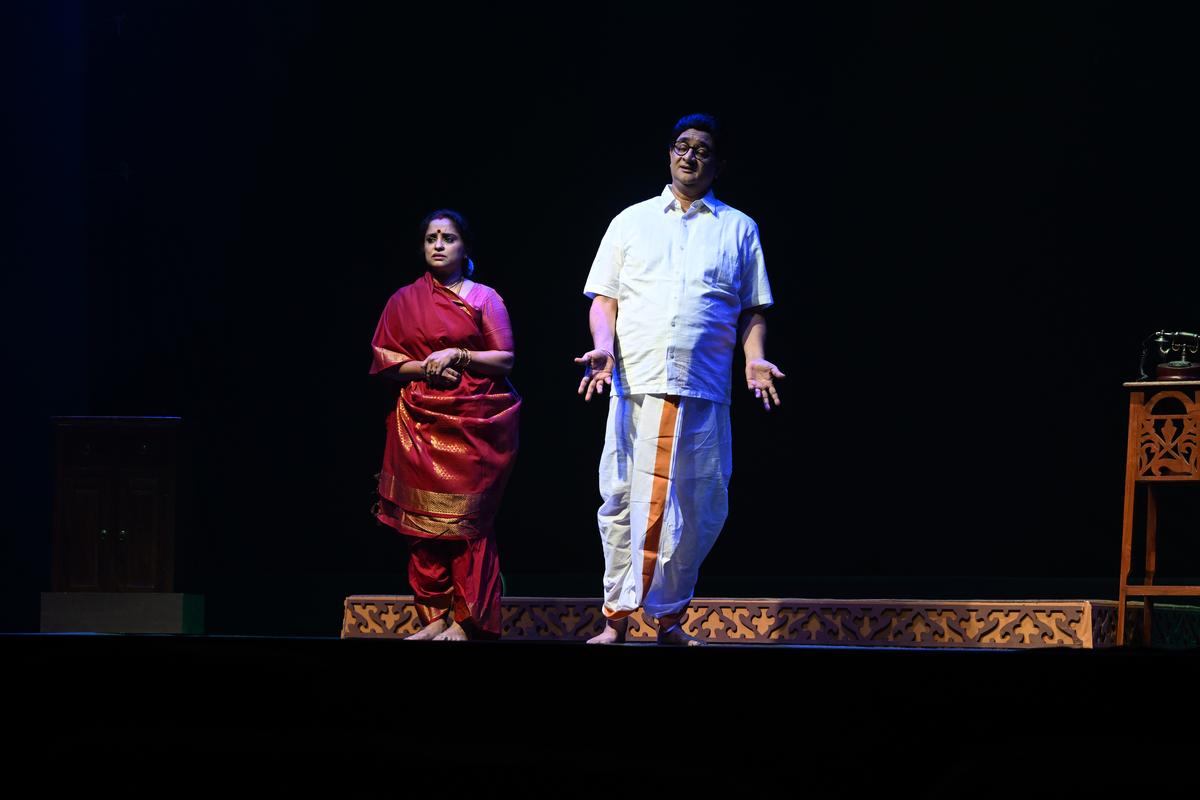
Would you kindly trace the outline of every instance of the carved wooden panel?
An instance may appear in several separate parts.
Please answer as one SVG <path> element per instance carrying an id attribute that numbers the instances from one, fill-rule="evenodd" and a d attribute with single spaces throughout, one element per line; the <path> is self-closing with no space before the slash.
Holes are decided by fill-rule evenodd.
<path id="1" fill-rule="evenodd" d="M 1117 635 L 1117 603 L 1113 602 L 1092 603 L 1092 628 L 1094 647 L 1116 645 Z M 1127 627 L 1132 621 L 1132 604 L 1127 610 Z M 1139 608 L 1137 615 L 1140 621 L 1141 612 Z M 1129 627 L 1126 631 L 1128 636 Z"/>
<path id="2" fill-rule="evenodd" d="M 1193 649 L 1200 647 L 1200 607 L 1156 602 L 1152 608 L 1152 636 L 1151 645 L 1155 647 Z M 1095 631 L 1097 637 L 1103 636 L 1104 644 L 1114 644 L 1116 640 L 1117 603 L 1098 604 L 1094 610 L 1097 619 Z M 1143 602 L 1128 602 L 1125 617 L 1125 645 L 1138 645 L 1143 641 Z"/>
<path id="3" fill-rule="evenodd" d="M 341 638 L 360 638 L 403 637 L 420 630 L 421 624 L 411 595 L 397 596 L 350 596 L 344 602 Z"/>
<path id="4" fill-rule="evenodd" d="M 1136 422 L 1137 472 L 1138 480 L 1200 480 L 1200 391 L 1192 397 L 1182 391 L 1168 390 L 1156 392 L 1142 408 Z"/>
<path id="5" fill-rule="evenodd" d="M 711 643 L 886 647 L 1028 649 L 1052 647 L 1089 648 L 1115 645 L 1117 604 L 1113 601 L 968 601 L 740 599 L 705 599 L 695 599 L 681 621 L 686 632 Z M 533 598 L 509 597 L 502 604 L 502 638 L 509 640 L 583 641 L 600 632 L 604 621 L 597 598 Z M 401 638 L 421 628 L 410 596 L 352 596 L 344 599 L 342 638 Z M 1200 609 L 1156 604 L 1154 616 L 1178 642 L 1200 642 Z M 633 643 L 655 642 L 656 628 L 640 611 L 631 616 L 626 640 Z M 1139 634 L 1141 615 L 1140 604 L 1129 604 L 1127 638 Z"/>
<path id="6" fill-rule="evenodd" d="M 1043 603 L 880 601 L 724 601 L 695 601 L 688 610 L 684 624 L 686 632 L 710 642 L 811 644 L 816 645 L 1028 648 L 1053 646 L 1090 647 L 1092 642 L 1090 613 L 1085 603 Z"/>
<path id="7" fill-rule="evenodd" d="M 1189 609 L 1185 607 L 1156 605 L 1152 609 L 1152 645 L 1166 647 L 1195 650 L 1200 644 L 1200 609 Z M 1142 617 L 1140 608 L 1136 614 L 1139 624 Z M 1137 633 L 1138 638 L 1132 641 L 1141 641 L 1140 624 Z"/>

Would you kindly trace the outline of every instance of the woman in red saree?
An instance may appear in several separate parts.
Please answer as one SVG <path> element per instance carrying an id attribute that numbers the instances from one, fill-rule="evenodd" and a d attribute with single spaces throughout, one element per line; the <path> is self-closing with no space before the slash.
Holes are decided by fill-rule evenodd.
<path id="1" fill-rule="evenodd" d="M 474 266 L 469 258 L 470 232 L 462 215 L 444 208 L 430 214 L 422 223 L 426 272 L 413 283 L 398 290 L 387 303 L 374 335 L 372 371 L 404 383 L 387 423 L 387 441 L 378 487 L 377 519 L 411 538 L 409 577 L 423 629 L 407 638 L 455 640 L 500 636 L 500 574 L 493 522 L 517 452 L 520 399 L 507 378 L 514 360 L 511 326 L 503 301 L 494 290 L 469 279 Z"/>

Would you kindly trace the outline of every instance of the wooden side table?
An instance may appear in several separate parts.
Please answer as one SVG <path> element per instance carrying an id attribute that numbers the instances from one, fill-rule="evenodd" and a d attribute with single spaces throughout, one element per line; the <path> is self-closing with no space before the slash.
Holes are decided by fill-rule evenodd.
<path id="1" fill-rule="evenodd" d="M 1143 596 L 1143 644 L 1150 644 L 1152 598 L 1156 596 L 1200 596 L 1200 585 L 1155 585 L 1157 509 L 1155 485 L 1165 482 L 1200 481 L 1200 381 L 1146 381 L 1124 383 L 1129 390 L 1129 408 L 1123 526 L 1116 642 L 1124 645 L 1127 598 L 1131 596 Z M 1135 492 L 1140 483 L 1146 487 L 1146 534 L 1144 583 L 1129 584 Z"/>

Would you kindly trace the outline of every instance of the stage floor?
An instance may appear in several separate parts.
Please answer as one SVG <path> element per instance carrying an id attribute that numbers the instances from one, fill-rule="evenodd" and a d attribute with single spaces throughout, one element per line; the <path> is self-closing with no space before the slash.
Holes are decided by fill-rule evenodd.
<path id="1" fill-rule="evenodd" d="M 600 647 L 558 642 L 407 642 L 395 639 L 367 639 L 81 634 L 12 634 L 0 636 L 10 698 L 8 722 L 30 754 L 314 753 L 330 757 L 330 766 L 402 756 L 409 769 L 422 753 L 443 753 L 456 764 L 516 781 L 521 774 L 589 776 L 608 757 L 651 776 L 664 759 L 715 785 L 742 787 L 785 781 L 798 789 L 916 781 L 931 796 L 1009 796 L 1037 786 L 1122 786 L 1140 757 L 1153 758 L 1152 786 L 1175 780 L 1167 756 L 1190 744 L 1195 735 L 1151 728 L 1164 720 L 1195 726 L 1200 652 L 1125 648 L 1012 650 L 726 645 L 679 649 L 643 644 Z"/>

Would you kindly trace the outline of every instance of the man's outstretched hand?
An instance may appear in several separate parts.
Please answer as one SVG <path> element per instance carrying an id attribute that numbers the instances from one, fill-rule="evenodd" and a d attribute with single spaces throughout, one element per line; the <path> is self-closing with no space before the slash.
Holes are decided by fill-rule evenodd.
<path id="1" fill-rule="evenodd" d="M 763 359 L 754 359 L 746 363 L 746 377 L 748 389 L 754 392 L 756 398 L 761 399 L 765 410 L 770 412 L 772 403 L 776 406 L 780 405 L 780 400 L 774 382 L 775 378 L 781 379 L 786 376 L 772 363 Z"/>
<path id="2" fill-rule="evenodd" d="M 584 401 L 590 401 L 593 395 L 603 394 L 605 387 L 612 384 L 612 374 L 615 364 L 613 355 L 605 350 L 594 349 L 575 359 L 575 363 L 585 365 L 585 372 L 576 393 L 584 395 Z"/>

